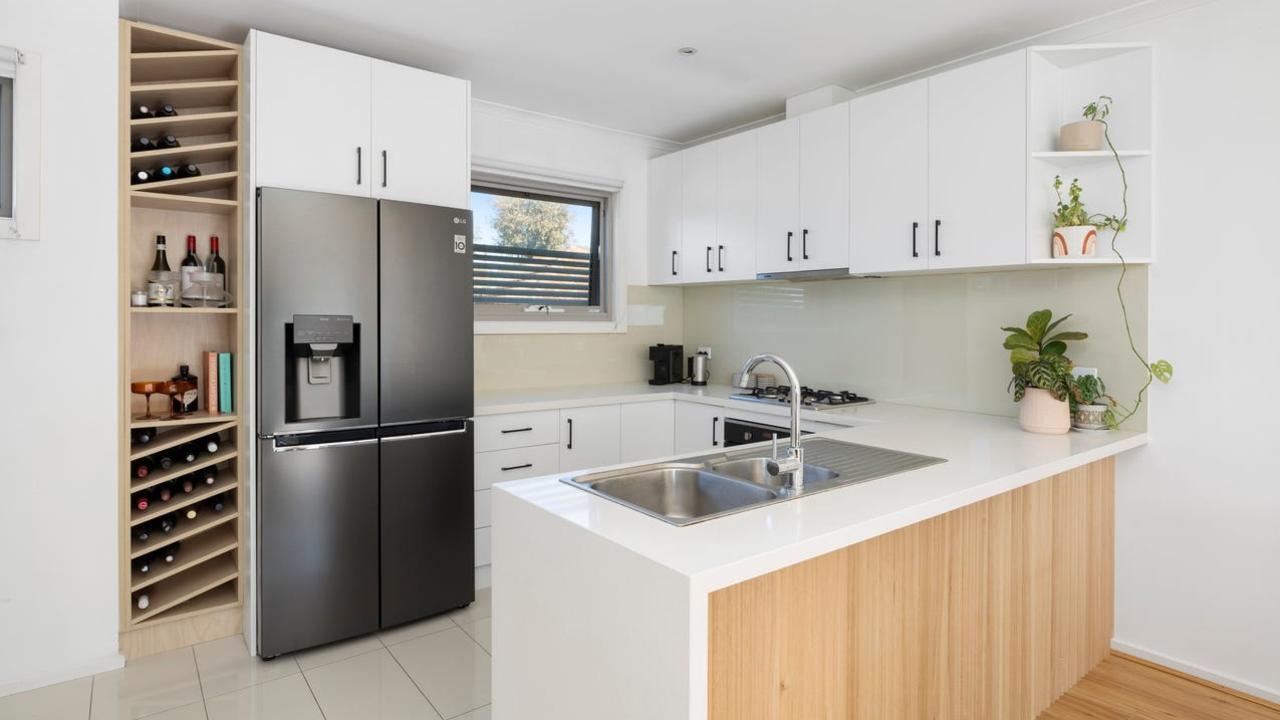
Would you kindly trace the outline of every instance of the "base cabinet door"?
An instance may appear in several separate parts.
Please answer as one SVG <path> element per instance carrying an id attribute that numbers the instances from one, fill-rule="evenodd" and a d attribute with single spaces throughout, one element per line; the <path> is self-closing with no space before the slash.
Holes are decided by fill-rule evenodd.
<path id="1" fill-rule="evenodd" d="M 614 465 L 620 463 L 620 414 L 618 405 L 600 406 L 560 410 L 560 436 L 559 471 L 564 472 Z"/>
<path id="2" fill-rule="evenodd" d="M 620 462 L 625 463 L 667 457 L 674 453 L 673 400 L 662 400 L 650 402 L 624 404 L 620 406 Z"/>
<path id="3" fill-rule="evenodd" d="M 723 448 L 724 432 L 724 409 L 719 407 L 690 402 L 677 402 L 675 409 L 675 434 L 674 441 L 675 455 L 701 451 L 715 450 Z"/>

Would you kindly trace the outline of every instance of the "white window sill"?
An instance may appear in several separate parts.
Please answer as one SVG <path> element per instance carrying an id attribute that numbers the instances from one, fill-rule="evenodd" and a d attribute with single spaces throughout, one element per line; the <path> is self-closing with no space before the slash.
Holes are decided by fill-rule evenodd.
<path id="1" fill-rule="evenodd" d="M 615 321 L 571 321 L 549 320 L 508 321 L 478 320 L 474 324 L 474 335 L 514 335 L 537 334 L 621 334 L 627 331 L 627 324 Z"/>

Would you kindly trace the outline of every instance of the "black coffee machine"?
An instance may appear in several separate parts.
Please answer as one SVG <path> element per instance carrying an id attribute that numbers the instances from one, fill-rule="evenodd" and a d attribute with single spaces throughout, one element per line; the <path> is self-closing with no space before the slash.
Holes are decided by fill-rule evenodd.
<path id="1" fill-rule="evenodd" d="M 683 382 L 682 372 L 683 364 L 683 346 L 675 345 L 658 344 L 649 347 L 649 359 L 653 364 L 653 377 L 649 380 L 649 384 L 654 385 L 679 384 Z"/>

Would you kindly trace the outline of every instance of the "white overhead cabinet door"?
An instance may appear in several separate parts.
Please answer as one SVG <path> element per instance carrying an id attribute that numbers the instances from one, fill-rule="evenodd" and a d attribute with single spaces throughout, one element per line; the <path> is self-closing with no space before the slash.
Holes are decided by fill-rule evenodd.
<path id="1" fill-rule="evenodd" d="M 927 78 L 854 99 L 850 104 L 850 269 L 853 274 L 921 270 L 927 269 L 932 251 L 932 238 L 929 220 L 928 83 Z"/>
<path id="2" fill-rule="evenodd" d="M 846 102 L 799 116 L 799 211 L 800 229 L 799 246 L 795 249 L 801 270 L 816 270 L 847 267 L 849 244 L 849 192 L 850 170 L 849 147 L 849 110 Z"/>
<path id="3" fill-rule="evenodd" d="M 620 456 L 620 411 L 618 405 L 601 406 L 569 409 L 560 411 L 560 454 L 559 471 L 566 472 L 618 464 Z"/>
<path id="4" fill-rule="evenodd" d="M 758 160 L 756 256 L 757 272 L 784 272 L 802 269 L 799 250 L 800 124 L 798 119 L 789 119 L 756 129 Z"/>
<path id="5" fill-rule="evenodd" d="M 929 77 L 929 201 L 932 215 L 929 230 L 930 267 L 955 268 L 1022 265 L 1026 258 L 1026 76 L 1026 53 L 1015 52 Z"/>
<path id="6" fill-rule="evenodd" d="M 372 60 L 372 192 L 375 197 L 460 208 L 469 208 L 469 113 L 470 93 L 468 81 L 379 60 Z"/>
<path id="7" fill-rule="evenodd" d="M 756 272 L 756 231 L 757 135 L 747 131 L 715 142 L 717 154 L 717 221 L 716 244 L 714 256 L 715 279 L 725 281 L 754 279 Z"/>
<path id="8" fill-rule="evenodd" d="M 255 140 L 254 144 L 256 183 L 261 186 L 368 196 L 372 193 L 370 136 L 371 62 L 370 58 L 257 31 L 252 40 Z"/>
<path id="9" fill-rule="evenodd" d="M 682 280 L 687 283 L 706 282 L 713 280 L 716 273 L 713 256 L 717 242 L 717 151 L 715 143 L 708 143 L 680 152 L 682 164 Z"/>
<path id="10" fill-rule="evenodd" d="M 649 209 L 648 218 L 649 248 L 648 269 L 649 283 L 659 285 L 681 282 L 682 244 L 683 219 L 682 212 L 682 153 L 673 153 L 650 160 L 649 185 Z"/>

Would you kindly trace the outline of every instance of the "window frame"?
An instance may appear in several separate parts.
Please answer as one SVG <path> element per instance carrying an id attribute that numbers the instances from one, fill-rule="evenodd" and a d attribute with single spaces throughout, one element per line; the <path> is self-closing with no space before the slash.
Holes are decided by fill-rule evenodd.
<path id="1" fill-rule="evenodd" d="M 14 94 L 15 78 L 0 72 L 0 219 L 13 219 L 13 200 L 15 195 L 13 187 L 15 174 L 13 163 L 13 144 Z"/>
<path id="2" fill-rule="evenodd" d="M 12 103 L 10 125 L 12 133 L 8 151 L 10 173 L 9 184 L 9 206 L 0 217 L 0 240 L 38 240 L 40 231 L 41 161 L 41 54 L 31 52 L 23 52 L 13 47 L 0 46 L 0 76 L 11 79 L 11 92 L 6 93 Z"/>
<path id="3" fill-rule="evenodd" d="M 592 207 L 593 213 L 591 299 L 599 302 L 591 305 L 530 305 L 515 303 L 472 302 L 477 331 L 499 332 L 506 323 L 527 324 L 533 327 L 579 322 L 614 326 L 617 312 L 614 294 L 613 241 L 611 205 L 615 194 L 595 188 L 544 182 L 515 177 L 487 175 L 473 176 L 470 191 L 510 197 L 518 197 Z M 478 232 L 473 229 L 473 249 L 479 246 Z"/>

